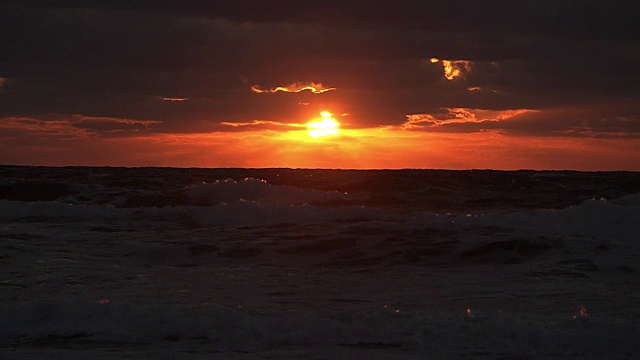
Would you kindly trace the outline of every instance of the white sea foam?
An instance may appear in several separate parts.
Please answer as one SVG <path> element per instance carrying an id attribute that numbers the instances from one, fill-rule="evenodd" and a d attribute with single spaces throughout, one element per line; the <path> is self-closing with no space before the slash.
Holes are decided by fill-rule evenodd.
<path id="1" fill-rule="evenodd" d="M 487 217 L 481 220 L 484 225 L 498 226 L 541 233 L 575 236 L 604 239 L 621 239 L 635 240 L 640 232 L 640 208 L 637 201 L 639 196 L 635 195 L 614 201 L 609 201 L 602 199 L 588 200 L 579 205 L 557 210 L 538 210 L 508 214 L 503 214 Z"/>

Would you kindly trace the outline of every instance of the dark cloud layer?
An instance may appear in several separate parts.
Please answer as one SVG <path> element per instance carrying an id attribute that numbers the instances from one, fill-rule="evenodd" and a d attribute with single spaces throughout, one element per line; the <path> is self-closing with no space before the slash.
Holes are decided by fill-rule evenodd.
<path id="1" fill-rule="evenodd" d="M 33 0 L 26 3 L 33 8 L 84 8 L 110 10 L 136 11 L 176 16 L 223 18 L 241 22 L 323 24 L 345 27 L 370 26 L 386 26 L 443 31 L 518 32 L 522 33 L 541 32 L 583 38 L 618 38 L 635 39 L 638 30 L 627 3 L 596 0 L 500 0 L 478 1 L 474 0 L 428 1 L 403 0 L 376 2 L 361 0 L 350 1 L 338 0 L 313 1 L 307 0 L 272 0 L 268 1 L 252 0 L 219 1 L 197 0 L 140 0 L 136 1 L 120 0 Z M 17 4 L 25 4 L 24 0 L 13 0 Z"/>
<path id="2" fill-rule="evenodd" d="M 45 119 L 52 114 L 154 122 L 95 122 L 79 124 L 95 132 L 136 131 L 169 133 L 178 132 L 239 131 L 220 122 L 249 123 L 256 120 L 284 123 L 305 121 L 325 107 L 337 114 L 348 113 L 343 121 L 352 127 L 404 124 L 407 114 L 435 114 L 443 108 L 504 109 L 539 109 L 544 111 L 516 122 L 488 121 L 483 129 L 501 129 L 514 134 L 570 134 L 578 136 L 638 134 L 638 98 L 640 38 L 635 15 L 624 2 L 598 1 L 385 1 L 200 1 L 47 1 L 5 1 L 0 7 L 0 49 L 0 118 L 21 116 Z M 320 84 L 336 90 L 318 94 L 308 90 L 297 92 L 254 93 L 251 88 L 269 89 L 301 83 Z M 469 71 L 450 81 L 443 77 L 443 63 L 431 63 L 430 58 L 470 61 Z M 478 123 L 423 128 L 427 131 L 479 131 Z M 610 104 L 623 104 L 620 117 Z M 162 98 L 179 98 L 185 101 L 166 101 Z"/>

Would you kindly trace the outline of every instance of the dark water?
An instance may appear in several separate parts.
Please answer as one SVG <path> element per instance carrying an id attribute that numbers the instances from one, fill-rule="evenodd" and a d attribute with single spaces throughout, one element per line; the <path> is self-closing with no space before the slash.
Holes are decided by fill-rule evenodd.
<path id="1" fill-rule="evenodd" d="M 4 166 L 0 168 L 0 258 L 2 262 L 0 336 L 0 353 L 3 358 L 353 358 L 606 358 L 635 358 L 640 356 L 640 266 L 640 172 L 378 170 L 374 171 L 282 169 L 199 169 L 76 167 L 61 168 Z"/>
<path id="2" fill-rule="evenodd" d="M 0 199 L 23 201 L 39 201 L 63 200 L 69 203 L 106 203 L 127 207 L 194 205 L 214 205 L 215 199 L 195 199 L 185 196 L 185 188 L 204 182 L 210 183 L 232 179 L 240 182 L 247 178 L 259 179 L 274 187 L 288 186 L 308 190 L 346 193 L 360 196 L 341 198 L 336 205 L 353 205 L 378 206 L 417 210 L 448 212 L 484 209 L 496 209 L 500 210 L 550 208 L 556 209 L 578 204 L 586 200 L 603 198 L 612 199 L 640 192 L 640 173 L 634 172 L 516 171 L 471 170 L 467 171 L 429 170 L 328 170 L 288 169 L 187 169 L 165 168 L 53 167 L 20 167 L 2 166 L 0 170 Z"/>

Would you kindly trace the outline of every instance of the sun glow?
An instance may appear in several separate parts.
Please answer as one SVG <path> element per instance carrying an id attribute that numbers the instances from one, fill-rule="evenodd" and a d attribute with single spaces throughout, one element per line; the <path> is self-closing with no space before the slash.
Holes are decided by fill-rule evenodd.
<path id="1" fill-rule="evenodd" d="M 326 111 L 323 111 L 319 114 L 322 116 L 322 120 L 312 121 L 307 124 L 307 130 L 309 135 L 314 138 L 322 137 L 332 135 L 337 135 L 339 132 L 339 123 L 335 120 L 330 112 Z"/>

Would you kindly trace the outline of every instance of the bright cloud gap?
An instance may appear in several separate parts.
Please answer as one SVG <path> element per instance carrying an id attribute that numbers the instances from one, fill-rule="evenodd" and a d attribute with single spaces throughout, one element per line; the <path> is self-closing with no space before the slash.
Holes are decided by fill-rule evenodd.
<path id="1" fill-rule="evenodd" d="M 456 78 L 460 77 L 467 73 L 471 71 L 471 62 L 466 60 L 441 60 L 437 58 L 430 58 L 430 63 L 437 63 L 442 61 L 443 67 L 444 75 L 447 80 L 452 80 Z"/>

